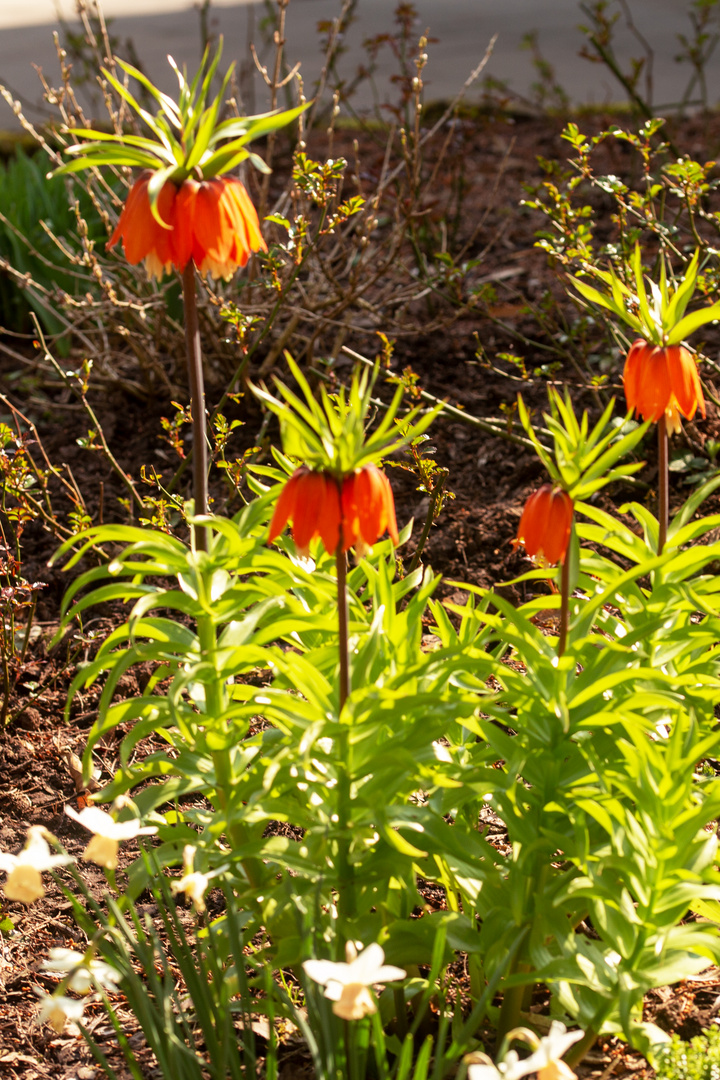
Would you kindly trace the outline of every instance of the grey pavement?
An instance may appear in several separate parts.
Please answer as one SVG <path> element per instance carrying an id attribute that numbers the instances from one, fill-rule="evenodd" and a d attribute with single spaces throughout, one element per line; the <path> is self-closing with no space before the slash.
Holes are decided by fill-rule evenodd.
<path id="1" fill-rule="evenodd" d="M 555 69 L 555 77 L 574 103 L 599 105 L 624 100 L 624 92 L 605 66 L 582 59 L 578 54 L 584 40 L 577 26 L 586 19 L 577 0 L 416 0 L 418 34 L 427 29 L 438 41 L 429 46 L 429 63 L 425 71 L 426 100 L 451 100 L 481 59 L 492 36 L 499 35 L 484 74 L 506 82 L 513 91 L 529 99 L 537 76 L 529 50 L 521 48 L 523 36 L 534 29 L 542 55 Z M 107 0 L 104 6 L 119 55 L 127 55 L 129 39 L 148 72 L 164 89 L 174 90 L 173 78 L 166 63 L 167 52 L 193 71 L 199 59 L 199 12 L 180 0 Z M 29 116 L 38 121 L 48 114 L 33 64 L 40 66 L 51 83 L 57 84 L 59 70 L 51 33 L 59 26 L 52 16 L 58 5 L 65 14 L 73 12 L 73 0 L 0 0 L 0 81 L 22 100 Z M 677 64 L 678 33 L 690 31 L 686 0 L 624 0 L 635 24 L 652 49 L 654 61 L 653 105 L 658 109 L 681 98 L 689 77 L 689 68 Z M 268 105 L 267 92 L 250 56 L 250 42 L 267 62 L 271 55 L 263 22 L 268 7 L 261 3 L 216 0 L 211 9 L 211 28 L 225 37 L 225 60 L 235 59 L 242 73 L 246 111 L 263 111 Z M 287 57 L 293 66 L 298 60 L 309 93 L 323 66 L 317 23 L 337 16 L 342 0 L 290 0 L 286 23 Z M 394 0 L 358 0 L 356 20 L 343 43 L 348 47 L 338 66 L 349 79 L 365 56 L 361 45 L 366 38 L 393 29 Z M 365 109 L 391 92 L 389 80 L 396 67 L 389 49 L 382 49 L 375 86 L 363 82 L 355 104 Z M 611 9 L 622 12 L 616 28 L 616 51 L 623 65 L 643 52 L 616 0 Z M 708 95 L 712 104 L 720 98 L 720 46 L 708 69 Z M 0 100 L 0 129 L 15 127 L 15 119 L 9 107 Z M 470 101 L 478 99 L 482 90 L 476 85 L 468 95 Z"/>

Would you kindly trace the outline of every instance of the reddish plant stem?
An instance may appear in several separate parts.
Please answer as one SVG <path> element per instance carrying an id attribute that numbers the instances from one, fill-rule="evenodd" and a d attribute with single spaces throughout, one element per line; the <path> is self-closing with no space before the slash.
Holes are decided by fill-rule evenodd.
<path id="1" fill-rule="evenodd" d="M 659 526 L 658 539 L 658 555 L 662 554 L 666 542 L 669 517 L 669 472 L 668 449 L 668 435 L 666 418 L 664 414 L 657 423 L 658 439 L 658 522 Z"/>
<path id="2" fill-rule="evenodd" d="M 195 515 L 203 515 L 208 513 L 208 486 L 207 473 L 208 467 L 204 387 L 201 345 L 197 311 L 195 267 L 191 258 L 183 271 L 182 278 L 185 324 L 186 351 L 191 402 L 193 441 L 193 494 Z M 208 546 L 208 530 L 203 527 L 194 527 L 195 547 L 206 552 Z"/>
<path id="3" fill-rule="evenodd" d="M 347 557 L 343 549 L 341 537 L 336 550 L 337 584 L 338 617 L 339 637 L 339 665 L 340 669 L 339 684 L 339 713 L 341 713 L 348 696 L 350 687 L 348 648 L 348 612 L 346 582 Z"/>

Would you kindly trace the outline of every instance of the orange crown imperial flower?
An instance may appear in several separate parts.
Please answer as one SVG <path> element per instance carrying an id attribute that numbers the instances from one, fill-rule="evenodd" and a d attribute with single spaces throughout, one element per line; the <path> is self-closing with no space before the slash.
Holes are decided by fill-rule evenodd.
<path id="1" fill-rule="evenodd" d="M 548 564 L 564 563 L 571 533 L 573 517 L 573 501 L 565 490 L 547 483 L 529 497 L 523 510 L 516 539 L 512 541 L 514 545 L 523 544 L 529 557 L 542 556 Z"/>
<path id="2" fill-rule="evenodd" d="M 262 172 L 270 169 L 247 145 L 253 140 L 274 131 L 299 117 L 308 103 L 286 111 L 220 120 L 232 72 L 232 64 L 215 99 L 208 99 L 222 49 L 222 41 L 212 60 L 207 49 L 199 71 L 191 83 L 168 56 L 179 82 L 178 101 L 158 90 L 143 73 L 116 57 L 113 62 L 138 82 L 160 105 L 155 117 L 140 106 L 126 85 L 104 68 L 103 75 L 112 88 L 140 117 L 153 137 L 120 131 L 111 133 L 84 128 L 67 130 L 76 141 L 64 149 L 69 158 L 53 175 L 72 173 L 104 164 L 144 170 L 132 187 L 108 247 L 122 239 L 127 260 L 134 265 L 144 259 L 149 275 L 159 277 L 173 266 L 182 272 L 191 259 L 201 272 L 228 280 L 238 267 L 245 266 L 252 251 L 267 250 L 260 231 L 257 213 L 241 181 L 228 175 L 247 159 Z"/>
<path id="3" fill-rule="evenodd" d="M 144 261 L 149 275 L 159 278 L 172 267 L 182 272 L 191 258 L 201 273 L 228 281 L 238 268 L 245 266 L 252 252 L 268 250 L 261 233 L 257 213 L 243 184 L 238 179 L 225 177 L 200 182 L 187 178 L 178 186 L 169 179 L 159 192 L 157 207 L 163 225 L 153 216 L 148 189 L 153 173 L 146 169 L 134 183 L 114 232 L 107 246 L 112 247 L 122 238 L 126 258 L 132 265 Z"/>
<path id="4" fill-rule="evenodd" d="M 646 420 L 657 422 L 665 415 L 669 432 L 680 431 L 680 414 L 690 421 L 698 409 L 704 418 L 706 414 L 704 397 L 695 361 L 689 351 L 683 345 L 656 346 L 640 338 L 635 341 L 628 352 L 624 368 L 623 381 L 628 408 L 633 409 Z"/>
<path id="5" fill-rule="evenodd" d="M 295 471 L 282 488 L 270 525 L 268 543 L 278 536 L 291 521 L 293 538 L 300 554 L 306 555 L 311 541 L 318 536 L 329 553 L 334 553 L 340 543 L 342 552 L 356 545 L 371 547 L 387 529 L 395 545 L 399 543 L 394 503 L 391 486 L 385 474 L 374 465 L 370 464 L 345 477 L 341 486 L 332 474 L 302 466 Z"/>

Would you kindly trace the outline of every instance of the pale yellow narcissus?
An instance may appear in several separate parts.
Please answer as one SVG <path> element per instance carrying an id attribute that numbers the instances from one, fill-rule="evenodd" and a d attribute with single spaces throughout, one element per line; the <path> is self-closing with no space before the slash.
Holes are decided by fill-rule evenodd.
<path id="1" fill-rule="evenodd" d="M 26 904 L 30 904 L 46 895 L 41 876 L 42 872 L 71 863 L 73 859 L 69 855 L 52 854 L 45 836 L 45 830 L 40 826 L 32 826 L 28 831 L 26 845 L 17 856 L 0 852 L 0 869 L 9 875 L 3 887 L 5 896 L 8 900 L 19 901 Z"/>
<path id="2" fill-rule="evenodd" d="M 195 910 L 199 913 L 204 911 L 206 907 L 204 899 L 212 874 L 201 873 L 194 870 L 194 857 L 197 849 L 192 845 L 185 845 L 183 852 L 183 876 L 171 882 L 172 891 L 176 895 L 181 892 L 192 900 Z"/>
<path id="3" fill-rule="evenodd" d="M 69 806 L 65 806 L 65 813 L 94 834 L 83 853 L 83 857 L 105 869 L 113 870 L 117 868 L 119 842 L 134 838 L 140 835 L 151 835 L 157 832 L 157 826 L 143 826 L 135 819 L 117 822 L 107 813 L 94 806 L 87 806 L 79 813 Z"/>
<path id="4" fill-rule="evenodd" d="M 384 952 L 379 944 L 373 943 L 358 954 L 355 944 L 349 940 L 346 944 L 346 963 L 325 960 L 308 960 L 303 963 L 303 970 L 308 977 L 324 987 L 326 997 L 333 1002 L 332 1011 L 344 1020 L 355 1020 L 376 1012 L 376 1004 L 368 988 L 378 983 L 393 982 L 405 978 L 406 970 L 384 964 Z"/>
<path id="5" fill-rule="evenodd" d="M 48 995 L 38 987 L 34 989 L 40 999 L 40 1010 L 38 1016 L 38 1023 L 49 1022 L 58 1035 L 63 1031 L 66 1021 L 76 1022 L 82 1018 L 84 1007 L 83 1002 L 63 995 Z"/>
<path id="6" fill-rule="evenodd" d="M 93 958 L 86 958 L 85 954 L 66 948 L 54 948 L 49 950 L 48 959 L 42 961 L 42 968 L 48 974 L 63 978 L 70 974 L 66 987 L 77 993 L 86 994 L 98 983 L 106 989 L 115 990 L 122 977 L 120 972 L 104 961 Z"/>
<path id="7" fill-rule="evenodd" d="M 507 1036 L 507 1041 L 524 1041 L 535 1048 L 530 1057 L 520 1058 L 515 1050 L 508 1051 L 503 1060 L 496 1064 L 483 1052 L 473 1052 L 464 1059 L 468 1067 L 468 1080 L 519 1080 L 536 1072 L 538 1080 L 576 1080 L 576 1074 L 563 1059 L 570 1047 L 583 1038 L 583 1030 L 567 1031 L 564 1024 L 558 1021 L 552 1021 L 548 1035 L 541 1038 L 527 1028 L 513 1029 Z"/>

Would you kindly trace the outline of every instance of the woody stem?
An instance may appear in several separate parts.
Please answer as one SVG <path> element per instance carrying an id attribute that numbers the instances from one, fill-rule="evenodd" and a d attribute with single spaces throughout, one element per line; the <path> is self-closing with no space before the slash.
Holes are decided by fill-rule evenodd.
<path id="1" fill-rule="evenodd" d="M 668 435 L 666 418 L 664 414 L 659 420 L 657 425 L 658 437 L 658 521 L 659 525 L 658 540 L 658 556 L 662 553 L 666 541 L 669 516 L 669 479 L 668 456 Z"/>
<path id="2" fill-rule="evenodd" d="M 191 403 L 193 441 L 193 494 L 195 515 L 202 515 L 208 512 L 207 450 L 204 388 L 201 345 L 198 321 L 194 262 L 190 258 L 182 274 L 183 300 L 184 304 L 186 349 Z M 195 526 L 194 531 L 196 549 L 206 551 L 208 546 L 208 529 Z"/>
<path id="3" fill-rule="evenodd" d="M 568 629 L 569 613 L 570 573 L 569 566 L 570 562 L 569 551 L 566 551 L 561 568 L 561 600 L 559 633 L 558 650 L 558 656 L 563 656 L 566 647 Z"/>

